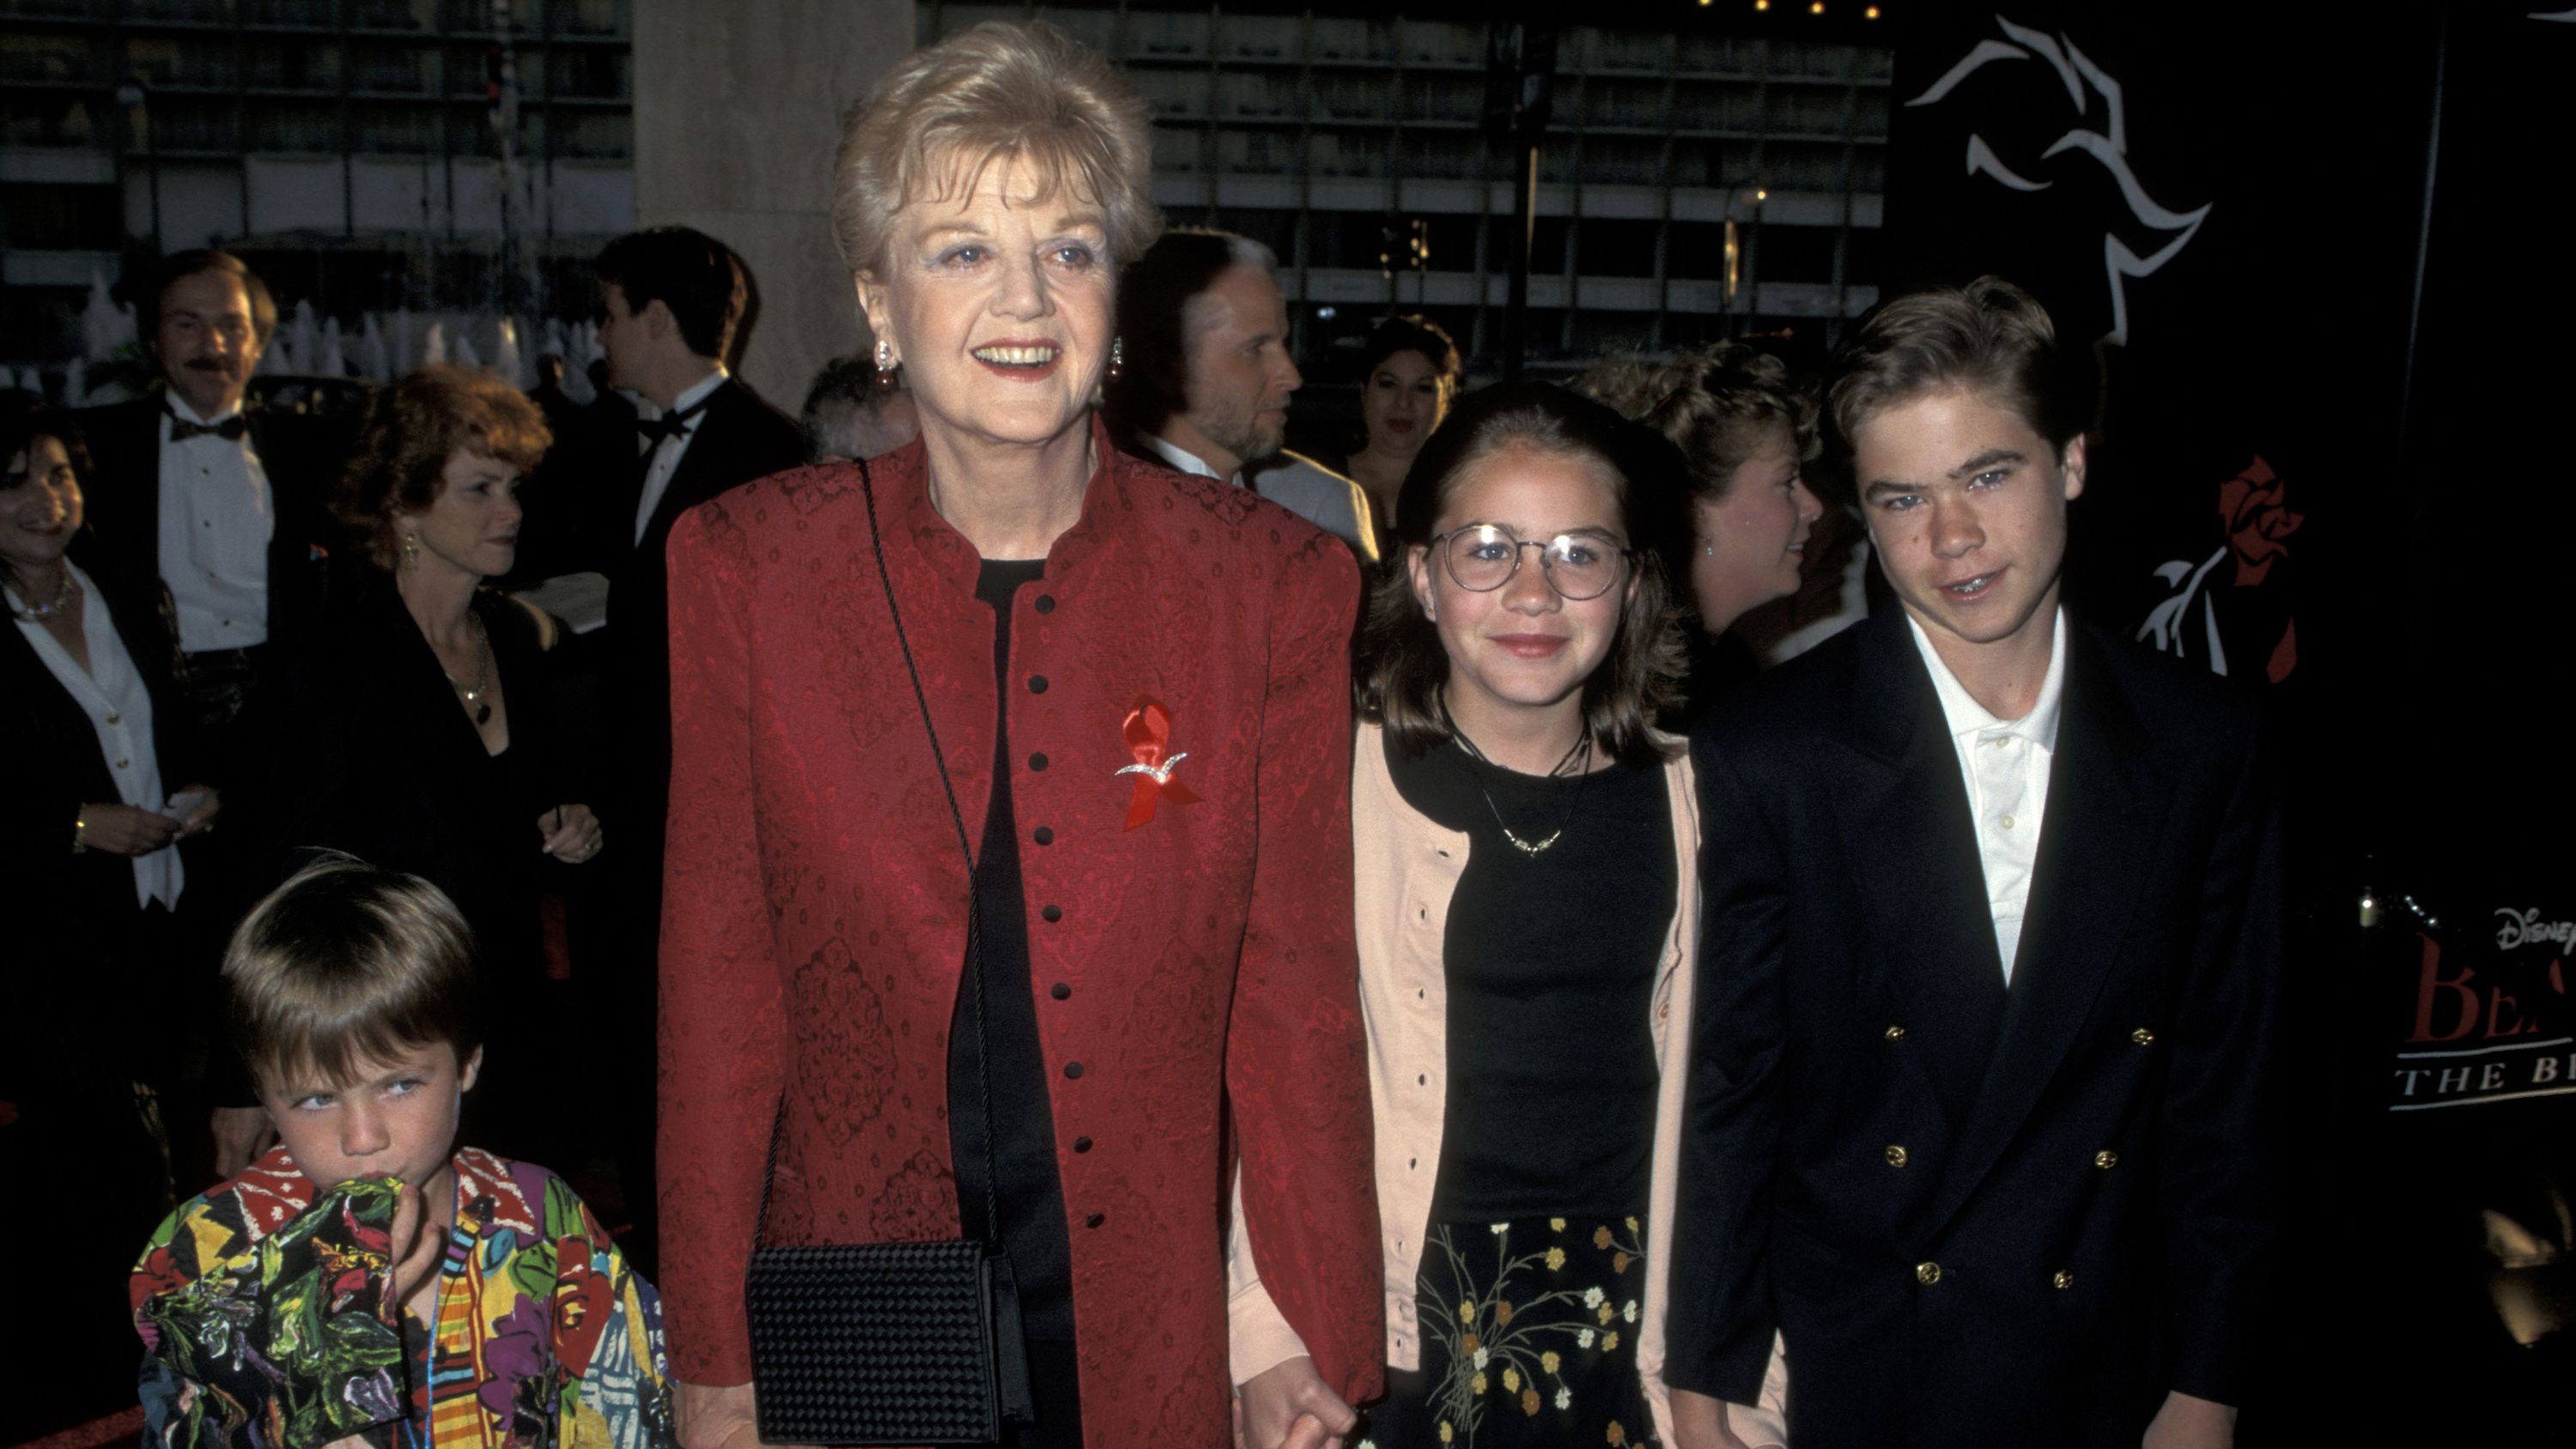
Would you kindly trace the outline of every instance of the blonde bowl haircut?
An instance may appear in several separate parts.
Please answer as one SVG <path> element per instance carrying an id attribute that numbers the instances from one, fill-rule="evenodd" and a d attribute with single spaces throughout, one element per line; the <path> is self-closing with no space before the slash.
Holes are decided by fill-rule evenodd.
<path id="1" fill-rule="evenodd" d="M 853 274 L 881 276 L 896 214 L 913 202 L 969 196 L 987 168 L 1016 161 L 1029 165 L 1039 198 L 1069 194 L 1100 208 L 1113 269 L 1141 254 L 1161 232 L 1161 216 L 1151 198 L 1150 110 L 1107 60 L 1054 26 L 1043 22 L 987 21 L 914 53 L 893 67 L 846 117 L 834 167 L 833 231 L 842 258 Z"/>
<path id="2" fill-rule="evenodd" d="M 305 1072 L 327 1085 L 347 1084 L 361 1067 L 437 1041 L 451 1045 L 461 1064 L 476 1050 L 476 944 L 472 931 L 451 900 L 431 882 L 333 851 L 305 866 L 252 908 L 233 933 L 222 966 L 227 1034 L 261 1091 L 282 1089 Z"/>

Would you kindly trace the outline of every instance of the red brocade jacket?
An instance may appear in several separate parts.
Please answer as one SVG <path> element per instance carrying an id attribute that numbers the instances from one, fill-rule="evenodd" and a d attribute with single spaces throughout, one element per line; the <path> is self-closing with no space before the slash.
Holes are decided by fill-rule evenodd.
<path id="1" fill-rule="evenodd" d="M 1079 519 L 1012 603 L 1007 711 L 1031 979 L 1068 1224 L 1085 1441 L 1100 1446 L 1230 1441 L 1221 1129 L 1230 1101 L 1250 1240 L 1264 1281 L 1330 1387 L 1354 1403 L 1378 1394 L 1384 1344 L 1370 1111 L 1350 906 L 1348 643 L 1360 588 L 1344 546 L 1254 493 L 1119 455 L 1095 427 L 1096 470 Z M 773 1113 L 784 1089 L 785 1123 L 772 1211 L 773 1242 L 852 1242 L 946 1238 L 959 1233 L 946 1110 L 948 1040 L 965 948 L 967 870 L 888 614 L 856 464 L 784 473 L 727 494 L 683 518 L 669 542 L 674 761 L 662 954 L 660 1139 L 665 1321 L 674 1378 L 729 1385 L 751 1377 L 742 1296 Z M 979 838 L 992 784 L 995 709 L 992 612 L 974 597 L 979 555 L 929 504 L 919 444 L 871 463 L 887 566 L 970 836 Z M 1165 779 L 1120 769 L 1171 762 Z"/>

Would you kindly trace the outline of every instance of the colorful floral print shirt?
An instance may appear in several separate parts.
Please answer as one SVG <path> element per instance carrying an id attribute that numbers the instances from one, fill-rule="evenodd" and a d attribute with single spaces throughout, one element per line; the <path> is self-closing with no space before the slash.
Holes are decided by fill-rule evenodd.
<path id="1" fill-rule="evenodd" d="M 358 1180 L 319 1193 L 281 1147 L 235 1180 L 187 1203 L 157 1231 L 129 1281 L 135 1323 L 146 1349 L 140 1380 L 148 1449 L 317 1449 L 354 1434 L 380 1449 L 449 1449 L 546 1446 L 550 1449 L 670 1449 L 674 1442 L 658 1300 L 569 1187 L 547 1170 L 468 1148 L 455 1153 L 456 1205 L 430 1325 L 407 1320 L 389 1292 L 395 1187 L 388 1181 Z"/>

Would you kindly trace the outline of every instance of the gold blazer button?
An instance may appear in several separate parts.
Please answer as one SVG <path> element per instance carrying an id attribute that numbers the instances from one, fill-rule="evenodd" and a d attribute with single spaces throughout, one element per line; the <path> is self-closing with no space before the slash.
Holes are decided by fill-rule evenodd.
<path id="1" fill-rule="evenodd" d="M 2072 1287 L 2074 1280 L 2074 1276 L 2070 1270 L 2059 1270 L 2053 1275 L 2052 1282 L 2054 1287 L 2059 1290 L 2066 1290 Z"/>
<path id="2" fill-rule="evenodd" d="M 2116 1166 L 2119 1160 L 2119 1155 L 2114 1151 L 2105 1149 L 2096 1153 L 2093 1158 L 2093 1165 L 2098 1169 L 2108 1170 Z"/>
<path id="3" fill-rule="evenodd" d="M 2134 1030 L 2130 1035 L 2130 1039 L 2137 1045 L 2142 1047 L 2150 1045 L 2155 1041 L 2155 1035 L 2149 1028 L 2141 1027 Z"/>
<path id="4" fill-rule="evenodd" d="M 1884 1155 L 1889 1167 L 1902 1169 L 1908 1164 L 1909 1153 L 1904 1146 L 1892 1144 L 1886 1147 Z"/>
<path id="5" fill-rule="evenodd" d="M 1927 1260 L 1916 1265 L 1915 1273 L 1918 1283 L 1926 1287 L 1936 1285 L 1940 1280 L 1943 1271 L 1937 1262 Z"/>
<path id="6" fill-rule="evenodd" d="M 1893 1042 L 1902 1040 L 1907 1034 L 1907 1029 L 1901 1025 L 1892 1024 L 1885 1028 L 1884 1035 L 1885 1040 Z"/>

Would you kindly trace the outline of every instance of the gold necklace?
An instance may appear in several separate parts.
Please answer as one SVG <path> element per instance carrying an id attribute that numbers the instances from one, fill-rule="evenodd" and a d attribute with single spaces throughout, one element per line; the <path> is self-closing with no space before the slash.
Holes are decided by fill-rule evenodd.
<path id="1" fill-rule="evenodd" d="M 492 713 L 492 704 L 481 697 L 489 690 L 492 680 L 492 657 L 487 634 L 479 616 L 469 611 L 468 618 L 473 628 L 477 643 L 478 670 L 475 683 L 470 689 L 442 670 L 443 675 L 468 707 L 472 708 L 474 722 L 478 728 L 488 723 Z"/>
<path id="2" fill-rule="evenodd" d="M 1563 835 L 1580 803 L 1584 787 L 1588 785 L 1592 738 L 1588 727 L 1544 778 L 1554 779 L 1563 776 L 1580 754 L 1583 771 L 1578 778 L 1577 790 L 1556 830 L 1543 839 L 1534 842 L 1522 839 L 1505 822 L 1495 801 L 1481 778 L 1470 772 L 1506 842 L 1533 859 L 1550 849 Z M 1453 739 L 1473 761 L 1498 769 L 1447 714 L 1444 699 L 1443 714 Z"/>

